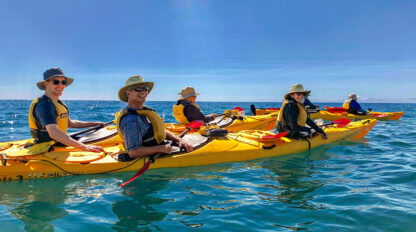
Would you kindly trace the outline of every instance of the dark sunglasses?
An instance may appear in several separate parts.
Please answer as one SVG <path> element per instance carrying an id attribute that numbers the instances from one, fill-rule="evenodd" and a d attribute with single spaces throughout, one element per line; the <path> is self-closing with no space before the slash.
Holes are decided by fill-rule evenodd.
<path id="1" fill-rule="evenodd" d="M 61 84 L 66 86 L 67 82 L 66 80 L 61 81 L 57 80 L 53 80 L 53 82 L 51 82 L 55 85 L 57 85 Z"/>
<path id="2" fill-rule="evenodd" d="M 295 92 L 295 94 L 303 96 L 305 96 L 305 93 L 303 92 Z"/>
<path id="3" fill-rule="evenodd" d="M 131 88 L 137 92 L 148 91 L 149 91 L 149 87 L 145 86 L 140 86 L 136 87 Z"/>

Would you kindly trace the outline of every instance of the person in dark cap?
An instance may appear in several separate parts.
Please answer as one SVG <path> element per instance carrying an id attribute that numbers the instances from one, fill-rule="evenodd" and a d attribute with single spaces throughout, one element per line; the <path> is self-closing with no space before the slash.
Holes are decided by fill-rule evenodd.
<path id="1" fill-rule="evenodd" d="M 96 152 L 102 152 L 104 148 L 94 145 L 86 145 L 71 138 L 67 133 L 67 128 L 82 128 L 100 125 L 104 126 L 105 122 L 85 122 L 73 120 L 70 120 L 68 108 L 63 101 L 60 100 L 60 97 L 63 93 L 64 89 L 73 83 L 74 79 L 66 76 L 60 68 L 52 68 L 47 70 L 43 74 L 43 80 L 37 83 L 38 88 L 45 91 L 44 95 L 32 101 L 29 112 L 29 125 L 31 130 L 31 134 L 36 143 L 47 142 L 54 140 L 59 143 L 81 149 L 85 151 Z"/>

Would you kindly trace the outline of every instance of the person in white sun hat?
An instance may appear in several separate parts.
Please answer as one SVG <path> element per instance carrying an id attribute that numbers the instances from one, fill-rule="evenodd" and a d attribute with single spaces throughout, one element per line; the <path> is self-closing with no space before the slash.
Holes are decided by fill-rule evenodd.
<path id="1" fill-rule="evenodd" d="M 343 107 L 343 108 L 347 110 L 347 112 L 352 114 L 359 115 L 366 115 L 367 113 L 361 106 L 358 102 L 359 95 L 358 97 L 355 93 L 351 93 L 348 97 L 348 99 L 344 102 Z"/>
<path id="2" fill-rule="evenodd" d="M 199 106 L 195 103 L 197 97 L 200 93 L 196 92 L 194 88 L 189 85 L 181 90 L 177 103 L 173 107 L 173 114 L 175 118 L 179 123 L 184 124 L 188 124 L 193 121 L 197 120 L 201 120 L 207 123 L 214 120 L 219 114 L 215 114 L 204 115 L 201 110 Z"/>

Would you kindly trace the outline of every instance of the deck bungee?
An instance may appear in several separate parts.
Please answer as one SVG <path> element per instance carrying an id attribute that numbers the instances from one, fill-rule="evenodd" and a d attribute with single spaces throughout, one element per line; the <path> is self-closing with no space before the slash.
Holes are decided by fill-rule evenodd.
<path id="1" fill-rule="evenodd" d="M 344 139 L 356 139 L 364 137 L 378 121 L 371 119 L 356 122 L 352 122 L 345 126 L 329 125 L 323 128 L 328 137 L 325 141 L 319 135 L 303 140 L 296 140 L 283 137 L 273 138 L 273 133 L 264 131 L 251 130 L 217 136 L 203 136 L 198 133 L 186 134 L 183 139 L 194 145 L 194 151 L 188 153 L 180 151 L 176 146 L 172 155 L 164 155 L 157 159 L 155 163 L 150 165 L 150 169 L 161 168 L 168 168 L 206 165 L 227 162 L 234 162 L 283 155 L 300 152 Z M 11 180 L 55 177 L 71 175 L 96 174 L 114 172 L 138 171 L 149 158 L 141 158 L 126 162 L 118 161 L 122 147 L 118 146 L 104 147 L 104 152 L 98 153 L 79 151 L 66 151 L 64 147 L 52 151 L 34 155 L 8 156 L 8 149 L 1 150 L 0 180 L 6 181 Z"/>

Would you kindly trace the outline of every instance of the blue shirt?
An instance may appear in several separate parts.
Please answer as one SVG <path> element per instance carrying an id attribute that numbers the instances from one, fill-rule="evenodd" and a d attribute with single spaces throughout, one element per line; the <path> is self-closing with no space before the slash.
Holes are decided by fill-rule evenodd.
<path id="1" fill-rule="evenodd" d="M 38 102 L 34 108 L 34 115 L 35 121 L 39 129 L 45 129 L 46 125 L 53 124 L 57 124 L 56 118 L 58 117 L 55 107 L 51 101 L 45 100 L 40 100 L 42 101 Z M 49 98 L 45 95 L 41 97 L 44 98 L 48 99 Z M 60 99 L 57 103 L 61 103 Z"/>
<path id="2" fill-rule="evenodd" d="M 364 111 L 358 102 L 354 100 L 353 99 L 350 103 L 349 107 L 357 110 L 358 111 Z"/>
<path id="3" fill-rule="evenodd" d="M 137 149 L 142 146 L 142 139 L 151 125 L 146 116 L 134 114 L 127 114 L 121 118 L 120 122 L 120 126 L 121 132 L 123 136 L 124 141 L 124 145 L 128 152 Z M 127 107 L 127 109 L 132 110 L 138 110 L 136 109 Z"/>

